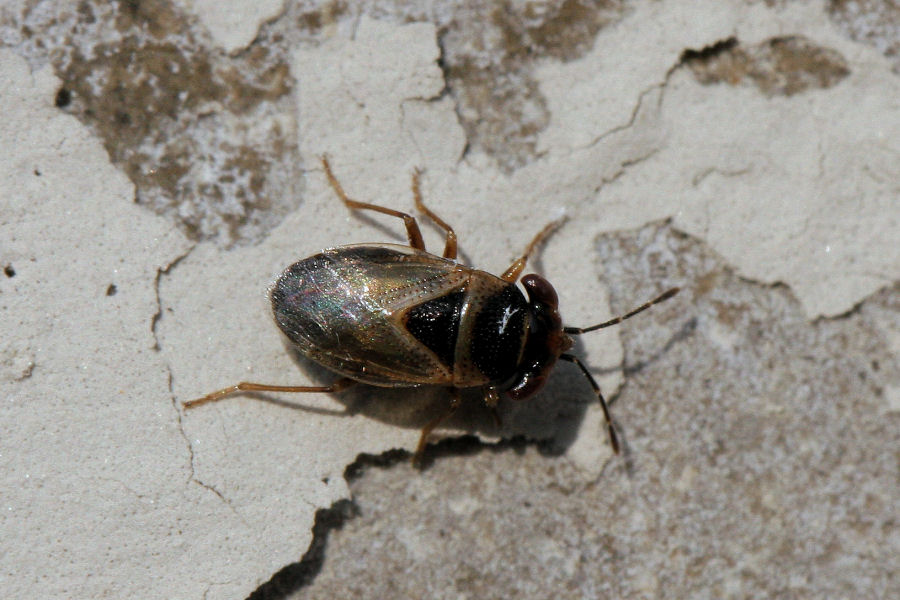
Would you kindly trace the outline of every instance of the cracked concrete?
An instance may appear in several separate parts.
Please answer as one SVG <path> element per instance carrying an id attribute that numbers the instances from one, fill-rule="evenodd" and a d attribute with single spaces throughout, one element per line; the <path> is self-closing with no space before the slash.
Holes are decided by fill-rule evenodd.
<path id="1" fill-rule="evenodd" d="M 808 322 L 797 299 L 783 286 L 766 286 L 740 278 L 710 247 L 664 224 L 651 224 L 637 230 L 599 236 L 595 251 L 610 267 L 608 274 L 617 313 L 629 309 L 632 297 L 652 293 L 656 278 L 688 281 L 678 304 L 622 327 L 628 380 L 612 408 L 628 449 L 597 477 L 587 480 L 569 461 L 548 455 L 539 445 L 512 442 L 495 447 L 455 442 L 436 447 L 432 469 L 417 475 L 401 459 L 364 460 L 350 479 L 354 505 L 342 507 L 328 529 L 318 534 L 328 542 L 324 560 L 306 557 L 316 576 L 284 570 L 254 598 L 330 598 L 343 594 L 364 597 L 683 598 L 762 597 L 890 597 L 898 582 L 894 562 L 900 538 L 896 517 L 900 413 L 891 407 L 884 391 L 897 385 L 900 369 L 887 332 L 900 332 L 898 284 L 869 298 L 845 317 Z"/>
<path id="2" fill-rule="evenodd" d="M 0 196 L 3 200 L 1 263 L 15 265 L 15 277 L 7 280 L 2 287 L 3 340 L 10 340 L 35 363 L 29 379 L 4 377 L 0 382 L 4 431 L 0 444 L 3 462 L 2 575 L 10 594 L 48 597 L 126 595 L 133 584 L 160 595 L 179 576 L 176 570 L 162 577 L 141 567 L 148 555 L 169 553 L 198 534 L 197 521 L 185 524 L 177 509 L 186 498 L 179 486 L 187 458 L 175 422 L 164 361 L 156 349 L 151 327 L 156 309 L 155 273 L 189 245 L 169 224 L 133 205 L 134 188 L 124 175 L 110 165 L 101 146 L 74 118 L 61 113 L 51 103 L 59 83 L 48 69 L 32 72 L 20 56 L 0 50 L 1 143 L 10 158 L 0 166 Z M 51 577 L 43 567 L 50 563 L 58 565 Z M 123 568 L 131 577 L 121 578 Z"/>
<path id="3" fill-rule="evenodd" d="M 897 534 L 883 518 L 892 457 L 885 454 L 900 398 L 896 293 L 900 185 L 895 64 L 882 43 L 852 39 L 823 2 L 719 3 L 701 10 L 689 1 L 588 4 L 566 0 L 506 13 L 450 2 L 428 8 L 400 3 L 270 2 L 232 31 L 224 6 L 188 1 L 129 4 L 41 2 L 0 9 L 0 57 L 0 144 L 12 159 L 0 166 L 0 305 L 5 313 L 0 344 L 4 481 L 2 538 L 23 540 L 0 558 L 0 573 L 13 595 L 242 597 L 278 572 L 287 575 L 257 590 L 257 597 L 281 597 L 292 590 L 320 598 L 353 568 L 353 552 L 397 548 L 357 579 L 361 592 L 432 589 L 434 597 L 534 592 L 541 579 L 555 595 L 581 580 L 575 595 L 743 595 L 823 591 L 866 596 L 892 587 L 883 568 Z M 265 287 L 290 262 L 337 243 L 404 240 L 397 222 L 351 215 L 336 202 L 316 161 L 324 152 L 350 195 L 402 210 L 411 209 L 410 172 L 419 166 L 426 202 L 458 230 L 464 261 L 499 273 L 543 225 L 565 213 L 570 219 L 529 266 L 555 282 L 568 325 L 599 322 L 674 284 L 692 290 L 622 328 L 582 337 L 577 348 L 609 396 L 631 453 L 610 463 L 599 410 L 579 372 L 562 365 L 538 400 L 502 406 L 501 429 L 473 396 L 443 434 L 504 441 L 486 452 L 477 441 L 444 444 L 425 474 L 411 472 L 396 448 L 413 448 L 420 426 L 448 401 L 442 391 L 354 391 L 338 397 L 244 396 L 182 414 L 180 403 L 241 379 L 296 384 L 333 378 L 286 350 L 269 315 Z M 827 518 L 839 523 L 840 544 L 813 533 L 759 530 L 777 552 L 747 555 L 735 550 L 760 541 L 727 522 L 727 509 L 742 502 L 718 486 L 753 471 L 773 485 L 749 511 L 813 525 Z M 493 531 L 503 568 L 474 565 L 433 545 L 446 508 L 452 541 L 478 555 L 479 532 Z M 688 232 L 720 266 L 715 275 L 690 262 L 669 268 L 680 230 Z M 358 517 L 345 539 L 319 528 L 317 516 L 342 513 L 352 492 Z M 831 503 L 797 517 L 786 511 L 803 480 Z M 847 487 L 855 470 L 869 476 L 870 521 L 863 520 Z M 802 541 L 828 543 L 829 553 L 808 570 L 788 547 Z M 344 479 L 361 454 L 384 455 L 391 469 Z M 846 583 L 842 563 L 873 556 L 859 582 Z M 734 374 L 732 385 L 706 383 L 712 364 Z M 521 530 L 544 530 L 543 538 L 510 543 Z M 432 574 L 425 582 L 405 574 L 411 563 Z M 774 471 L 770 451 L 794 450 Z M 438 231 L 425 226 L 428 247 L 440 246 Z M 798 342 L 823 335 L 828 348 Z M 769 566 L 770 582 L 755 577 L 759 565 Z M 607 568 L 590 572 L 578 554 Z M 117 88 L 146 91 L 145 103 Z M 820 440 L 839 440 L 839 456 Z"/>

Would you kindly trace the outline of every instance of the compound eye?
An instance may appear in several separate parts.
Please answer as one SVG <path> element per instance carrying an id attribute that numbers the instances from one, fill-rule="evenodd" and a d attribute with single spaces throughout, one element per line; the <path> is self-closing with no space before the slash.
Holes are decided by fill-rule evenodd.
<path id="1" fill-rule="evenodd" d="M 525 276 L 521 279 L 521 283 L 525 287 L 531 302 L 537 302 L 548 306 L 554 309 L 558 308 L 558 296 L 553 287 L 546 279 L 536 274 L 530 274 Z"/>

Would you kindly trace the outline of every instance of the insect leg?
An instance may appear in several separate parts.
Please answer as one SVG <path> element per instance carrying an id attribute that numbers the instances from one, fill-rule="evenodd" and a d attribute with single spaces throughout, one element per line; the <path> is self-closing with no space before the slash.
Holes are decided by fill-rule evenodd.
<path id="1" fill-rule="evenodd" d="M 529 257 L 537 245 L 538 245 L 556 229 L 564 223 L 566 219 L 564 217 L 546 225 L 530 242 L 521 256 L 514 261 L 501 277 L 504 281 L 513 282 L 517 281 L 525 267 Z"/>
<path id="2" fill-rule="evenodd" d="M 500 398 L 497 388 L 489 385 L 483 388 L 483 396 L 485 404 L 491 411 L 495 424 L 498 428 L 502 426 L 502 421 L 497 408 Z"/>
<path id="3" fill-rule="evenodd" d="M 217 401 L 227 396 L 244 391 L 263 391 L 299 393 L 303 392 L 324 393 L 334 393 L 342 391 L 358 383 L 354 380 L 347 378 L 343 378 L 328 386 L 282 386 L 243 382 L 217 391 L 197 399 L 185 402 L 182 406 L 186 409 L 194 408 L 201 405 Z"/>
<path id="4" fill-rule="evenodd" d="M 561 354 L 559 358 L 573 363 L 578 366 L 589 382 L 598 397 L 605 418 L 612 449 L 617 454 L 619 454 L 620 449 L 617 435 L 613 426 L 610 413 L 607 404 L 599 386 L 587 369 L 583 364 L 576 356 L 567 354 Z"/>
<path id="5" fill-rule="evenodd" d="M 339 197 L 349 208 L 357 210 L 370 210 L 403 219 L 405 225 L 410 246 L 420 250 L 425 250 L 424 241 L 415 218 L 409 214 L 372 204 L 357 201 L 348 197 L 332 171 L 329 163 L 327 157 L 322 156 L 321 161 L 327 177 L 331 186 Z"/>
<path id="6" fill-rule="evenodd" d="M 488 385 L 483 388 L 483 395 L 485 403 L 489 408 L 495 409 L 499 402 L 500 398 L 499 393 L 496 387 Z"/>
<path id="7" fill-rule="evenodd" d="M 451 394 L 451 400 L 448 411 L 426 424 L 421 433 L 417 447 L 412 459 L 413 465 L 421 465 L 421 460 L 423 456 L 427 441 L 428 435 L 442 422 L 453 415 L 459 407 L 461 402 L 458 388 L 448 388 Z"/>
<path id="8" fill-rule="evenodd" d="M 426 215 L 440 227 L 446 231 L 446 239 L 443 257 L 450 259 L 455 260 L 457 256 L 457 237 L 452 227 L 440 218 L 428 208 L 424 205 L 420 188 L 420 178 L 421 172 L 417 169 L 413 172 L 412 179 L 412 190 L 416 207 L 420 211 Z"/>

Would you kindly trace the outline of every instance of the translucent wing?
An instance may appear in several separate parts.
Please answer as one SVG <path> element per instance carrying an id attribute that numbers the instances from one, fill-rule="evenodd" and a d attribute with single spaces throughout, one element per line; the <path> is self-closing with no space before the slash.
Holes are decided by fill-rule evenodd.
<path id="1" fill-rule="evenodd" d="M 273 285 L 270 296 L 277 324 L 302 353 L 325 367 L 357 380 L 380 386 L 410 386 L 420 384 L 452 384 L 452 371 L 407 331 L 401 318 L 410 308 L 460 289 L 466 282 L 472 270 L 455 262 L 404 246 L 385 244 L 344 246 L 327 250 L 289 266 Z"/>

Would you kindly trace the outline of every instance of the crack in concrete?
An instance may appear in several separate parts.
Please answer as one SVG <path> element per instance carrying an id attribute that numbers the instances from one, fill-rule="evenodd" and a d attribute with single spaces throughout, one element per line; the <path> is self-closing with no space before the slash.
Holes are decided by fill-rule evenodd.
<path id="1" fill-rule="evenodd" d="M 185 442 L 188 452 L 188 458 L 189 474 L 184 484 L 194 483 L 216 495 L 245 525 L 250 527 L 246 520 L 236 509 L 231 501 L 220 491 L 215 486 L 206 483 L 196 477 L 195 454 L 191 441 L 184 428 L 183 412 L 179 408 L 174 392 L 174 376 L 172 368 L 168 362 L 164 361 L 168 379 L 168 388 L 171 402 L 176 415 L 178 429 Z M 163 276 L 169 275 L 177 265 L 193 252 L 197 245 L 191 245 L 187 250 L 162 267 L 157 269 L 154 285 L 154 290 L 157 306 L 157 310 L 151 318 L 151 331 L 154 341 L 154 350 L 160 353 L 161 347 L 158 332 L 158 325 L 163 313 L 163 304 L 160 292 L 161 283 Z"/>
<path id="2" fill-rule="evenodd" d="M 406 119 L 406 103 L 414 101 L 422 101 L 422 99 L 410 98 L 404 98 L 398 103 L 399 110 L 399 114 L 397 126 L 399 130 L 403 132 L 412 144 L 421 161 L 424 163 L 424 154 L 418 144 L 412 131 L 405 127 Z"/>
<path id="3" fill-rule="evenodd" d="M 116 478 L 101 476 L 95 476 L 97 477 L 83 478 L 87 483 L 98 481 L 106 482 L 116 484 L 138 500 L 143 502 L 148 500 L 147 496 L 140 493 L 122 481 Z M 152 499 L 149 499 L 150 504 L 154 502 Z"/>
<path id="4" fill-rule="evenodd" d="M 157 269 L 154 285 L 154 292 L 157 306 L 157 310 L 151 318 L 151 331 L 154 341 L 154 351 L 161 352 L 161 346 L 157 328 L 163 312 L 160 290 L 162 277 L 170 273 L 173 268 L 192 252 L 195 247 L 193 245 L 182 254 L 161 268 Z M 194 475 L 194 459 L 193 448 L 183 426 L 183 414 L 178 408 L 174 392 L 174 374 L 170 364 L 163 360 L 167 372 L 170 400 L 176 415 L 179 432 L 184 439 L 188 448 L 190 473 L 187 481 L 193 480 Z"/>
<path id="5" fill-rule="evenodd" d="M 190 482 L 194 483 L 216 495 L 247 528 L 252 529 L 249 523 L 235 507 L 230 499 L 227 497 L 212 484 L 208 484 L 193 475 L 194 466 L 191 464 L 192 474 Z M 191 457 L 192 461 L 194 456 L 193 451 L 191 451 Z"/>
<path id="6" fill-rule="evenodd" d="M 160 290 L 162 277 L 167 274 L 192 252 L 196 246 L 192 245 L 182 254 L 178 256 L 163 267 L 157 269 L 154 284 L 154 291 L 157 309 L 151 319 L 151 334 L 154 340 L 154 351 L 161 352 L 161 346 L 157 328 L 163 312 Z M 167 372 L 170 400 L 175 411 L 179 430 L 186 443 L 189 454 L 190 473 L 188 481 L 192 480 L 194 476 L 193 453 L 193 448 L 183 426 L 183 416 L 177 405 L 174 393 L 174 375 L 170 364 L 163 360 Z"/>
<path id="7" fill-rule="evenodd" d="M 625 160 L 620 164 L 620 168 L 610 176 L 601 177 L 600 181 L 593 189 L 594 194 L 598 193 L 602 188 L 616 181 L 626 174 L 629 168 L 651 158 L 659 152 L 660 148 L 653 148 L 644 154 L 634 158 Z"/>
<path id="8" fill-rule="evenodd" d="M 154 292 L 157 308 L 151 319 L 150 329 L 154 340 L 154 350 L 159 351 L 160 346 L 157 328 L 158 323 L 162 316 L 162 304 L 160 294 L 160 287 L 162 276 L 168 274 L 183 260 L 193 252 L 195 245 L 191 245 L 186 251 L 179 255 L 162 267 L 158 268 L 156 274 L 154 282 Z"/>
<path id="9" fill-rule="evenodd" d="M 332 503 L 330 507 L 317 509 L 312 530 L 313 536 L 307 551 L 299 561 L 285 566 L 248 596 L 248 600 L 267 600 L 286 597 L 312 584 L 324 565 L 329 536 L 334 531 L 341 529 L 343 524 L 359 515 L 359 507 L 352 498 L 343 498 Z M 483 441 L 472 435 L 444 439 L 427 447 L 423 469 L 437 458 L 447 456 L 465 455 L 486 450 L 496 452 L 511 450 L 518 451 L 528 445 L 542 445 L 537 441 L 531 441 L 518 437 L 493 443 Z M 344 477 L 349 487 L 353 481 L 360 478 L 371 468 L 387 469 L 410 459 L 411 453 L 404 449 L 391 449 L 379 454 L 360 453 L 344 470 Z"/>
<path id="10" fill-rule="evenodd" d="M 696 187 L 711 175 L 716 174 L 720 175 L 725 178 L 734 178 L 751 172 L 753 168 L 748 166 L 741 169 L 729 170 L 722 169 L 715 167 L 710 167 L 701 171 L 694 176 L 691 181 L 691 186 Z"/>
<path id="11" fill-rule="evenodd" d="M 408 97 L 401 100 L 398 105 L 399 107 L 398 130 L 402 131 L 411 142 L 422 163 L 426 163 L 426 153 L 423 152 L 417 141 L 413 131 L 406 127 L 406 105 L 413 102 L 434 103 L 441 101 L 445 97 L 451 95 L 446 80 L 442 77 L 444 84 L 441 90 L 436 94 L 430 97 L 426 96 Z M 463 148 L 456 160 L 456 165 L 460 164 L 468 150 L 470 143 L 465 129 L 460 125 L 465 141 Z M 453 110 L 459 124 L 458 101 L 453 101 Z"/>
<path id="12" fill-rule="evenodd" d="M 575 150 L 586 150 L 595 146 L 609 136 L 631 128 L 634 124 L 641 110 L 645 96 L 659 89 L 660 93 L 657 105 L 661 104 L 663 97 L 663 91 L 668 82 L 668 74 L 663 82 L 654 84 L 641 92 L 627 122 L 621 125 L 616 126 L 600 134 L 585 145 L 574 147 Z"/>
<path id="13" fill-rule="evenodd" d="M 580 151 L 592 147 L 611 135 L 628 129 L 633 126 L 642 108 L 645 97 L 655 91 L 659 91 L 657 102 L 657 108 L 661 106 L 665 96 L 665 91 L 672 76 L 691 60 L 697 57 L 722 52 L 738 42 L 732 35 L 724 40 L 720 40 L 699 50 L 685 49 L 681 54 L 678 61 L 673 64 L 666 72 L 662 81 L 651 85 L 640 92 L 636 103 L 627 122 L 621 125 L 616 126 L 602 133 L 587 144 L 575 148 Z"/>

